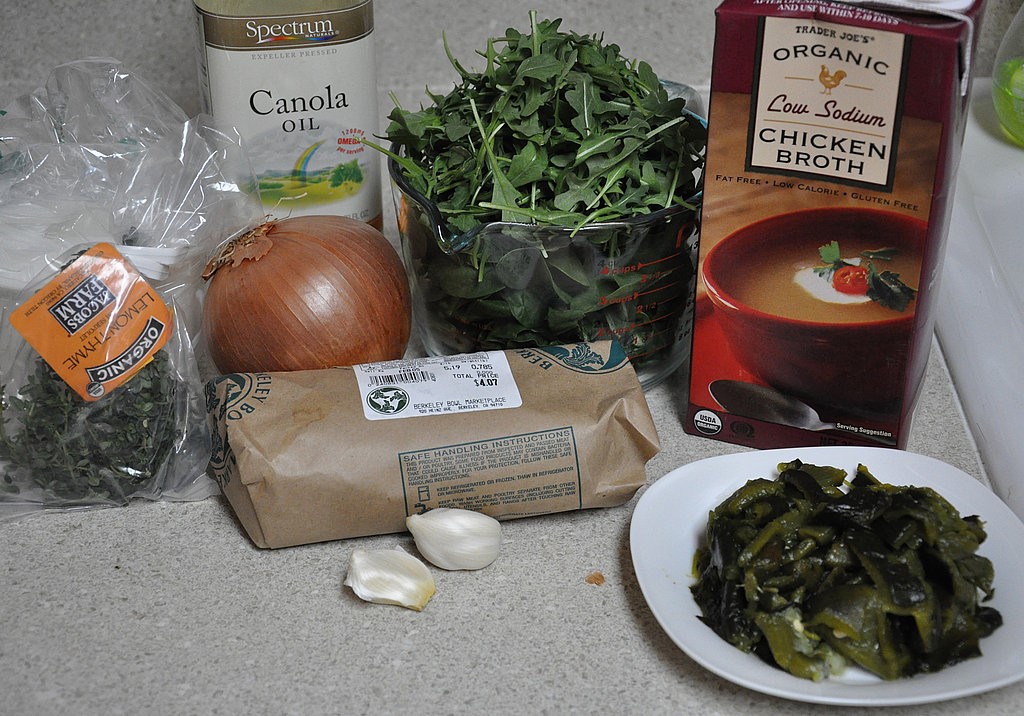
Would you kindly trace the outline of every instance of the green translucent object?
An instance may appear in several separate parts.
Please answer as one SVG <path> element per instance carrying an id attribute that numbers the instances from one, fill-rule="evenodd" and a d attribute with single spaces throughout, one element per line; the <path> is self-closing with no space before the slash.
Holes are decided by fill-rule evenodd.
<path id="1" fill-rule="evenodd" d="M 995 57 L 992 84 L 992 91 L 994 107 L 1002 129 L 1014 141 L 1024 147 L 1024 7 L 1022 7 L 1010 25 L 1002 41 Z"/>

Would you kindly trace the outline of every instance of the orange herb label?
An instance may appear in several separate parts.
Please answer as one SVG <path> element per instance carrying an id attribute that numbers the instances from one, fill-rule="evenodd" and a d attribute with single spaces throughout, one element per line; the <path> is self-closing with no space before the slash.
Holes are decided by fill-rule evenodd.
<path id="1" fill-rule="evenodd" d="M 111 244 L 101 242 L 84 253 L 10 315 L 11 324 L 73 390 L 87 401 L 94 401 L 127 381 L 151 360 L 169 339 L 173 320 L 171 310 L 142 276 Z"/>

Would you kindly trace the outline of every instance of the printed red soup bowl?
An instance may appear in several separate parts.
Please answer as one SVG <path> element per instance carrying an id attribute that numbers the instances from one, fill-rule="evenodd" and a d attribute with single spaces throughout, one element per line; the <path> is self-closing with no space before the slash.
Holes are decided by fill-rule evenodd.
<path id="1" fill-rule="evenodd" d="M 872 209 L 831 207 L 793 211 L 760 220 L 732 232 L 708 251 L 700 273 L 731 351 L 741 364 L 767 384 L 814 405 L 851 407 L 882 411 L 897 408 L 902 394 L 916 309 L 916 290 L 920 279 L 926 224 L 918 219 L 893 212 Z"/>

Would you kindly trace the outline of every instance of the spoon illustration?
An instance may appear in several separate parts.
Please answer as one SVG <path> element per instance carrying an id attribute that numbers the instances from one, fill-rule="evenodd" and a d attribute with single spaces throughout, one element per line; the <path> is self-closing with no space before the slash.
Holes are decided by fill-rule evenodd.
<path id="1" fill-rule="evenodd" d="M 847 430 L 833 423 L 824 422 L 813 408 L 800 400 L 766 386 L 731 380 L 716 380 L 710 384 L 709 389 L 712 396 L 726 411 L 749 418 L 782 424 L 811 431 L 839 430 L 852 433 L 891 446 L 895 442 L 887 437 Z"/>

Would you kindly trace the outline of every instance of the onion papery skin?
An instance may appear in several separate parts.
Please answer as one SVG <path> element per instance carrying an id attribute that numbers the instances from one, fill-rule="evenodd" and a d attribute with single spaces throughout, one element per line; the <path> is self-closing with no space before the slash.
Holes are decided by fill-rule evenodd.
<path id="1" fill-rule="evenodd" d="M 229 244 L 207 268 L 208 286 L 203 307 L 203 329 L 211 358 L 220 373 L 312 370 L 402 358 L 407 347 L 411 329 L 411 303 L 407 275 L 397 252 L 380 232 L 365 223 L 339 216 L 311 215 L 268 222 Z"/>

